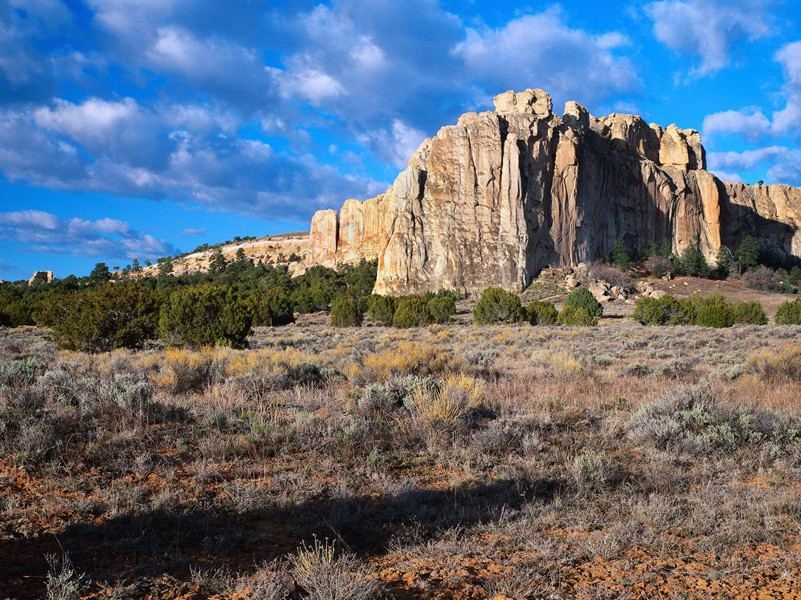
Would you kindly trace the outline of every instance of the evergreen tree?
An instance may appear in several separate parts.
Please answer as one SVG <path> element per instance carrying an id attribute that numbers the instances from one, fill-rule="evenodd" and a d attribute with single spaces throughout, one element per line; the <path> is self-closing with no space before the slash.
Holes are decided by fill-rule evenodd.
<path id="1" fill-rule="evenodd" d="M 692 246 L 688 246 L 682 253 L 680 260 L 682 272 L 687 275 L 698 277 L 708 277 L 710 273 L 710 269 L 702 252 L 698 249 Z"/>
<path id="2" fill-rule="evenodd" d="M 134 257 L 131 267 L 133 272 L 141 272 L 142 268 L 138 259 Z"/>
<path id="3" fill-rule="evenodd" d="M 748 235 L 743 240 L 736 252 L 736 258 L 740 266 L 745 270 L 754 268 L 759 265 L 760 252 L 759 241 L 752 236 Z"/>
<path id="4" fill-rule="evenodd" d="M 158 259 L 158 276 L 161 277 L 166 276 L 172 274 L 173 270 L 173 265 L 172 260 L 168 257 Z"/>
<path id="5" fill-rule="evenodd" d="M 224 256 L 220 247 L 218 247 L 213 250 L 210 258 L 209 267 L 209 272 L 215 274 L 219 274 L 225 272 L 227 266 L 227 262 Z"/>
<path id="6" fill-rule="evenodd" d="M 95 265 L 89 276 L 90 282 L 94 284 L 101 284 L 107 282 L 111 279 L 111 274 L 109 269 L 106 263 L 100 262 Z"/>
<path id="7" fill-rule="evenodd" d="M 716 256 L 716 273 L 721 278 L 726 278 L 729 276 L 731 267 L 731 261 L 732 255 L 730 250 L 725 245 L 721 245 L 718 250 Z"/>
<path id="8" fill-rule="evenodd" d="M 616 265 L 623 271 L 629 270 L 631 266 L 631 259 L 630 257 L 624 241 L 622 238 L 617 238 L 614 243 L 614 245 L 610 254 L 610 262 Z"/>

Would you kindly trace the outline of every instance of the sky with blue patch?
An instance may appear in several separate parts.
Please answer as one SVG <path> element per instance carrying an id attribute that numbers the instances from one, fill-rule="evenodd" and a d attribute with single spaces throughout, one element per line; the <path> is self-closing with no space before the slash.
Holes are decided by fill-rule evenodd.
<path id="1" fill-rule="evenodd" d="M 493 96 L 508 89 L 543 88 L 552 95 L 557 112 L 567 100 L 578 100 L 597 116 L 615 112 L 640 114 L 649 121 L 702 131 L 710 169 L 723 179 L 801 185 L 801 2 L 790 0 L 684 0 L 542 3 L 439 0 L 336 0 L 331 2 L 228 0 L 0 0 L 0 279 L 23 279 L 36 269 L 53 269 L 57 276 L 87 273 L 97 261 L 122 266 L 241 236 L 305 230 L 313 210 L 340 206 L 346 197 L 367 198 L 386 190 L 418 144 L 466 111 L 491 109 Z"/>

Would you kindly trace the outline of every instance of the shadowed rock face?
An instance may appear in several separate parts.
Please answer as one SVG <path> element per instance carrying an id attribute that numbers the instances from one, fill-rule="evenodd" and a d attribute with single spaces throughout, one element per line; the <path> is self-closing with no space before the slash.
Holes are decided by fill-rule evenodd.
<path id="1" fill-rule="evenodd" d="M 378 258 L 377 294 L 402 294 L 449 288 L 471 293 L 493 285 L 520 292 L 542 268 L 553 265 L 573 265 L 606 257 L 617 237 L 624 238 L 631 250 L 642 253 L 650 246 L 668 240 L 676 253 L 691 245 L 700 248 L 711 261 L 721 244 L 735 245 L 748 233 L 771 238 L 778 252 L 801 257 L 801 190 L 782 186 L 753 187 L 720 182 L 706 170 L 705 154 L 698 131 L 650 125 L 637 116 L 616 114 L 596 119 L 576 102 L 568 102 L 563 117 L 553 114 L 551 98 L 540 89 L 505 93 L 495 98 L 495 112 L 468 113 L 420 146 L 388 192 L 363 203 L 348 199 L 339 214 L 320 210 L 313 218 L 308 257 L 311 264 L 337 265 Z"/>

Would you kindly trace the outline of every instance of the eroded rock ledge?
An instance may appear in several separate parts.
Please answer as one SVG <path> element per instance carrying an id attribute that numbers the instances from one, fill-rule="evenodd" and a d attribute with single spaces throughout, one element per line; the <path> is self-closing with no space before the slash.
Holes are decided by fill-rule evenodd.
<path id="1" fill-rule="evenodd" d="M 423 142 L 387 192 L 364 202 L 348 199 L 339 213 L 330 209 L 313 215 L 307 263 L 333 266 L 358 262 L 361 258 L 378 259 L 377 294 L 402 294 L 449 288 L 471 293 L 493 285 L 520 292 L 541 269 L 550 266 L 570 266 L 599 259 L 608 254 L 616 237 L 624 238 L 631 248 L 643 253 L 649 246 L 668 240 L 676 253 L 693 244 L 712 260 L 721 243 L 734 247 L 748 233 L 771 240 L 777 253 L 801 257 L 801 189 L 784 186 L 748 186 L 721 182 L 706 170 L 705 152 L 698 131 L 648 124 L 638 116 L 618 114 L 597 118 L 576 102 L 568 102 L 562 117 L 553 114 L 551 98 L 543 90 L 508 91 L 495 97 L 495 111 L 462 114 L 456 125 L 442 127 L 435 137 Z"/>

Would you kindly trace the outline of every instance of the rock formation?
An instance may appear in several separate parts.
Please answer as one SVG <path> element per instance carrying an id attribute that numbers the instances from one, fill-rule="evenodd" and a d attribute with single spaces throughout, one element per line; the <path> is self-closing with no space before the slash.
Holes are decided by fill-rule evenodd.
<path id="1" fill-rule="evenodd" d="M 778 255 L 801 257 L 801 190 L 780 186 L 748 186 L 720 182 L 706 170 L 705 152 L 698 131 L 650 125 L 638 116 L 615 114 L 596 119 L 580 104 L 568 101 L 562 118 L 553 113 L 551 98 L 543 90 L 509 91 L 495 97 L 495 111 L 462 114 L 456 125 L 443 127 L 436 136 L 423 142 L 387 193 L 364 202 L 347 200 L 341 211 L 318 211 L 312 220 L 307 264 L 342 265 L 363 259 L 378 259 L 377 294 L 401 294 L 448 288 L 470 293 L 495 285 L 520 292 L 544 267 L 569 266 L 606 257 L 616 238 L 623 238 L 632 251 L 642 253 L 667 239 L 676 253 L 692 244 L 712 260 L 721 244 L 735 245 L 748 233 L 770 238 Z"/>

